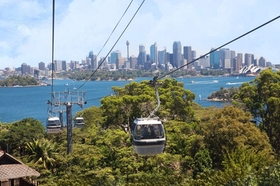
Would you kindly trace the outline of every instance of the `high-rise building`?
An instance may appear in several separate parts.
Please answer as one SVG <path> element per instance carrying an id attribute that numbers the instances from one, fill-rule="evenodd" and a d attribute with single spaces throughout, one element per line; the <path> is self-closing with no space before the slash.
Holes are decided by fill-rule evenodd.
<path id="1" fill-rule="evenodd" d="M 173 46 L 173 64 L 172 62 L 173 67 L 177 67 L 177 68 L 181 66 L 181 63 L 180 65 L 182 57 L 182 53 L 181 49 L 182 51 L 181 42 L 179 41 L 174 41 Z"/>
<path id="2" fill-rule="evenodd" d="M 250 66 L 252 64 L 254 64 L 254 55 L 253 54 L 245 53 L 244 59 L 245 57 L 245 63 L 244 61 L 245 65 Z"/>
<path id="3" fill-rule="evenodd" d="M 111 52 L 111 56 L 110 61 L 111 59 L 110 63 L 112 64 L 116 64 L 117 63 L 117 59 L 121 57 L 121 52 L 118 50 Z"/>
<path id="4" fill-rule="evenodd" d="M 40 62 L 38 65 L 39 70 L 44 70 L 45 68 L 45 63 L 44 62 Z"/>
<path id="5" fill-rule="evenodd" d="M 188 60 L 187 61 L 187 65 L 188 63 L 187 68 L 188 69 L 192 69 L 193 64 L 190 64 L 191 61 L 192 63 L 192 53 L 191 46 L 184 46 L 183 49 L 183 53 L 184 59 Z"/>
<path id="6" fill-rule="evenodd" d="M 220 52 L 220 59 L 222 64 L 222 68 L 224 69 L 227 69 L 231 68 L 231 51 L 227 48 L 223 48 L 219 50 Z"/>
<path id="7" fill-rule="evenodd" d="M 65 60 L 62 60 L 62 70 L 65 71 L 67 70 L 67 65 Z"/>
<path id="8" fill-rule="evenodd" d="M 196 51 L 194 50 L 191 51 L 192 55 L 192 59 L 191 59 L 193 62 L 196 58 Z M 199 62 L 200 61 L 195 61 L 196 62 L 192 63 L 192 66 L 196 66 L 195 67 L 200 65 Z"/>
<path id="9" fill-rule="evenodd" d="M 131 69 L 136 69 L 137 62 L 137 58 L 135 56 L 131 56 L 130 59 L 130 65 Z"/>
<path id="10" fill-rule="evenodd" d="M 201 68 L 206 69 L 204 68 L 209 68 L 210 67 L 210 63 L 209 56 L 203 56 L 205 57 L 201 57 L 199 61 L 199 64 L 196 66 L 201 66 Z"/>
<path id="11" fill-rule="evenodd" d="M 90 69 L 96 69 L 98 67 L 97 62 L 97 58 L 96 60 L 97 56 L 93 54 L 93 51 L 90 51 L 89 54 L 88 58 L 90 58 Z"/>
<path id="12" fill-rule="evenodd" d="M 139 68 L 140 66 L 140 69 L 143 68 L 146 61 L 146 53 L 144 45 L 139 45 L 139 54 L 137 60 L 137 64 Z"/>
<path id="13" fill-rule="evenodd" d="M 127 39 L 126 43 L 127 47 L 127 61 L 129 61 L 129 41 Z"/>
<path id="14" fill-rule="evenodd" d="M 220 67 L 220 51 L 216 51 L 218 50 L 215 51 L 211 53 L 210 54 L 210 68 L 215 69 L 219 69 Z M 211 51 L 213 50 L 215 49 L 211 49 Z"/>
<path id="15" fill-rule="evenodd" d="M 59 72 L 63 71 L 62 70 L 62 61 L 60 60 L 55 60 L 54 63 L 54 67 L 55 65 L 54 71 Z"/>
<path id="16" fill-rule="evenodd" d="M 241 60 L 240 66 L 240 70 L 243 65 L 243 54 L 241 53 L 237 53 L 237 56 L 235 56 Z"/>
<path id="17" fill-rule="evenodd" d="M 158 61 L 159 65 L 161 65 L 166 64 L 167 60 L 166 59 L 166 49 L 165 49 L 161 51 L 158 51 Z"/>
<path id="18" fill-rule="evenodd" d="M 260 67 L 266 67 L 266 59 L 264 57 L 260 57 L 259 62 L 258 63 Z"/>
<path id="19" fill-rule="evenodd" d="M 22 75 L 30 74 L 34 74 L 32 73 L 31 72 L 31 67 L 25 63 L 22 63 L 21 67 L 21 71 Z"/>
<path id="20" fill-rule="evenodd" d="M 154 44 L 150 46 L 150 60 L 151 62 L 156 64 L 157 67 L 158 63 L 158 54 L 157 45 L 155 42 Z"/>
<path id="21" fill-rule="evenodd" d="M 243 54 L 241 53 L 237 53 L 237 55 L 233 60 L 233 71 L 238 71 L 242 68 L 243 60 Z"/>
<path id="22" fill-rule="evenodd" d="M 117 57 L 116 64 L 116 69 L 123 69 L 125 64 L 126 58 L 120 57 L 118 59 Z"/>

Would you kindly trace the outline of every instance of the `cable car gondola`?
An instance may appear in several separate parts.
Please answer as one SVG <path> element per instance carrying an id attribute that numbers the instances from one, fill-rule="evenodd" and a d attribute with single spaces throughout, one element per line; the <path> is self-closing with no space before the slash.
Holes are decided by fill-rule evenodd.
<path id="1" fill-rule="evenodd" d="M 133 123 L 134 129 L 132 130 L 133 142 L 133 146 L 136 153 L 141 156 L 152 155 L 160 154 L 164 151 L 166 140 L 163 125 L 159 118 L 136 118 Z"/>
<path id="2" fill-rule="evenodd" d="M 84 127 L 85 123 L 84 122 L 84 118 L 82 117 L 76 117 L 74 121 L 74 127 L 80 128 Z"/>
<path id="3" fill-rule="evenodd" d="M 160 119 L 159 118 L 154 116 L 154 114 L 158 109 L 160 105 L 160 101 L 158 92 L 157 88 L 156 79 L 158 77 L 154 77 L 153 81 L 151 81 L 152 85 L 154 85 L 157 99 L 158 103 L 157 107 L 154 110 L 150 115 L 149 117 L 145 118 L 136 118 L 133 123 L 131 133 L 133 147 L 136 153 L 141 156 L 155 155 L 163 153 L 165 147 L 166 141 L 164 128 L 162 123 Z"/>
<path id="4" fill-rule="evenodd" d="M 62 128 L 61 122 L 59 118 L 60 117 L 52 116 L 51 116 L 47 119 L 46 124 L 47 132 L 50 133 L 56 133 L 61 132 Z"/>

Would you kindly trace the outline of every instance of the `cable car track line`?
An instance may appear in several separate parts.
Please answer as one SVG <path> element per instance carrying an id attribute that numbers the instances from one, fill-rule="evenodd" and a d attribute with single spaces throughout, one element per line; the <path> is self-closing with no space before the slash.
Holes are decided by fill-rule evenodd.
<path id="1" fill-rule="evenodd" d="M 134 13 L 132 17 L 128 23 L 125 28 L 120 35 L 105 57 L 103 59 L 96 69 L 94 71 L 86 81 L 80 86 L 77 88 L 80 89 L 83 85 L 84 87 L 84 84 L 90 80 L 96 72 L 102 65 L 111 52 L 118 42 L 123 35 L 124 33 L 127 29 L 131 23 L 133 19 L 134 19 L 136 15 L 139 11 L 143 4 L 144 4 L 145 0 L 143 0 L 141 4 L 139 6 L 135 13 Z"/>

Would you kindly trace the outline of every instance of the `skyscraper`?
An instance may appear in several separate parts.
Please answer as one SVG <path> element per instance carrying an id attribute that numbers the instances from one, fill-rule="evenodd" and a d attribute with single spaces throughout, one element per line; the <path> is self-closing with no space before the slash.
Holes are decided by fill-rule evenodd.
<path id="1" fill-rule="evenodd" d="M 90 58 L 90 68 L 92 69 L 96 69 L 97 67 L 97 58 L 96 60 L 97 56 L 93 54 L 93 51 L 90 51 L 89 54 L 88 58 Z"/>
<path id="2" fill-rule="evenodd" d="M 173 46 L 173 67 L 177 67 L 177 68 L 181 66 L 182 53 L 181 49 L 182 51 L 181 42 L 179 41 L 174 41 Z"/>
<path id="3" fill-rule="evenodd" d="M 62 61 L 60 60 L 55 60 L 54 63 L 55 64 L 54 67 L 55 65 L 54 71 L 59 72 L 63 71 L 62 70 Z"/>
<path id="4" fill-rule="evenodd" d="M 220 59 L 222 63 L 222 68 L 227 69 L 231 68 L 231 51 L 227 48 L 223 48 L 219 50 L 220 52 Z"/>
<path id="5" fill-rule="evenodd" d="M 121 56 L 121 52 L 118 50 L 111 52 L 111 58 L 109 59 L 111 59 L 110 63 L 112 64 L 116 64 L 119 57 L 120 59 Z"/>
<path id="6" fill-rule="evenodd" d="M 249 66 L 254 63 L 254 55 L 253 54 L 245 53 L 245 65 Z"/>
<path id="7" fill-rule="evenodd" d="M 189 64 L 192 60 L 192 53 L 191 46 L 184 46 L 183 49 L 183 53 L 184 59 L 186 59 L 188 64 L 187 67 L 188 69 L 192 69 L 193 64 Z"/>
<path id="8" fill-rule="evenodd" d="M 138 67 L 142 68 L 144 65 L 146 61 L 146 53 L 144 45 L 139 45 L 139 54 L 137 59 L 137 63 Z"/>
<path id="9" fill-rule="evenodd" d="M 155 42 L 154 44 L 150 46 L 150 60 L 151 62 L 156 64 L 157 67 L 158 63 L 158 56 L 157 45 Z"/>
<path id="10" fill-rule="evenodd" d="M 220 52 L 216 50 L 217 51 L 215 51 L 211 53 L 210 54 L 210 68 L 215 69 L 219 69 L 220 67 Z M 211 51 L 214 50 L 212 47 Z"/>
<path id="11" fill-rule="evenodd" d="M 126 43 L 127 47 L 127 61 L 129 61 L 129 41 L 127 39 Z"/>
<path id="12" fill-rule="evenodd" d="M 159 65 L 167 64 L 165 63 L 167 62 L 166 55 L 166 49 L 165 49 L 161 51 L 158 51 L 158 61 Z"/>
<path id="13" fill-rule="evenodd" d="M 21 71 L 22 75 L 31 74 L 31 67 L 25 63 L 22 63 L 21 67 Z"/>
<path id="14" fill-rule="evenodd" d="M 45 70 L 45 63 L 44 62 L 41 62 L 38 64 L 39 70 Z"/>
<path id="15" fill-rule="evenodd" d="M 264 57 L 260 57 L 259 62 L 258 63 L 260 67 L 266 67 L 266 59 Z"/>
<path id="16" fill-rule="evenodd" d="M 67 70 L 67 65 L 65 60 L 63 60 L 62 63 L 62 70 L 65 71 Z"/>

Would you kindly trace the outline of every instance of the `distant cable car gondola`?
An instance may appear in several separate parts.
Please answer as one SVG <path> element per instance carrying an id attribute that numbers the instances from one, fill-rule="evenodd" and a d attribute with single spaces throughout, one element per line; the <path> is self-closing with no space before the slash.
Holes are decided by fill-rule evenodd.
<path id="1" fill-rule="evenodd" d="M 76 117 L 74 120 L 74 127 L 80 128 L 84 127 L 85 123 L 84 122 L 84 118 L 82 117 Z"/>
<path id="2" fill-rule="evenodd" d="M 61 122 L 59 118 L 59 117 L 50 116 L 47 120 L 46 124 L 47 132 L 50 133 L 56 133 L 61 132 L 61 128 L 62 128 Z"/>
<path id="3" fill-rule="evenodd" d="M 136 118 L 133 123 L 131 131 L 131 134 L 133 147 L 136 153 L 141 156 L 155 155 L 163 153 L 165 147 L 166 141 L 164 128 L 162 123 L 160 119 L 159 118 L 154 116 L 154 114 L 158 109 L 160 105 L 160 101 L 158 92 L 157 88 L 156 79 L 158 77 L 154 77 L 153 81 L 151 81 L 152 84 L 155 88 L 156 95 L 158 103 L 157 107 L 153 111 L 148 118 Z"/>

